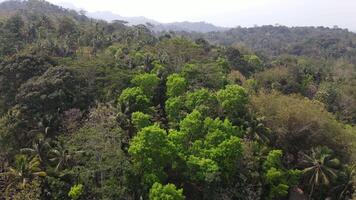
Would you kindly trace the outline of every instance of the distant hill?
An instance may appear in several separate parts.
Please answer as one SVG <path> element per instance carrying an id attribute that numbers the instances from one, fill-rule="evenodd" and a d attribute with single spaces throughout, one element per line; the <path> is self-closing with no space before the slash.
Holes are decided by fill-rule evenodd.
<path id="1" fill-rule="evenodd" d="M 129 25 L 136 25 L 149 23 L 155 25 L 161 24 L 160 23 L 154 20 L 152 20 L 142 16 L 136 17 L 126 17 L 113 13 L 109 11 L 98 11 L 96 12 L 88 12 L 86 15 L 89 17 L 97 19 L 105 20 L 109 22 L 115 20 L 120 20 L 128 22 Z"/>
<path id="2" fill-rule="evenodd" d="M 21 13 L 21 15 L 26 16 L 31 15 L 29 14 L 44 15 L 54 17 L 64 16 L 71 17 L 79 21 L 87 21 L 90 19 L 89 18 L 73 9 L 64 8 L 60 6 L 55 5 L 43 0 L 30 0 L 26 1 L 16 0 L 9 0 L 11 1 L 6 1 L 0 2 L 0 16 L 4 16 L 7 17 L 17 13 Z"/>
<path id="3" fill-rule="evenodd" d="M 204 22 L 190 22 L 186 21 L 184 22 L 162 23 L 142 16 L 132 17 L 127 17 L 116 14 L 109 11 L 88 12 L 84 12 L 81 14 L 78 13 L 83 9 L 77 8 L 73 5 L 69 3 L 62 3 L 57 6 L 45 1 L 31 0 L 26 1 L 14 0 L 2 2 L 0 8 L 0 16 L 8 16 L 17 12 L 31 12 L 39 14 L 48 15 L 57 15 L 64 16 L 62 15 L 71 16 L 78 20 L 84 20 L 88 17 L 96 19 L 103 20 L 110 22 L 114 20 L 126 21 L 130 25 L 149 24 L 150 29 L 156 32 L 167 31 L 174 31 L 197 32 L 204 33 L 216 31 L 223 31 L 228 30 L 228 28 L 216 26 L 212 24 Z"/>
<path id="4" fill-rule="evenodd" d="M 152 25 L 151 29 L 156 32 L 165 31 L 178 31 L 195 32 L 199 32 L 204 33 L 216 31 L 225 31 L 229 29 L 229 28 L 222 27 L 216 26 L 212 24 L 204 22 L 190 22 L 186 21 L 182 22 L 164 23 L 159 22 L 142 16 L 136 17 L 126 17 L 113 13 L 109 11 L 101 11 L 97 12 L 91 12 L 87 13 L 87 16 L 90 17 L 98 19 L 106 20 L 107 21 L 120 20 L 128 22 L 129 25 L 148 24 Z"/>
<path id="5" fill-rule="evenodd" d="M 204 33 L 213 32 L 224 31 L 229 30 L 229 28 L 216 26 L 212 24 L 204 22 L 190 22 L 187 21 L 183 22 L 163 23 L 155 26 L 154 29 L 156 31 L 180 31 L 195 32 L 199 32 Z"/>
<path id="6" fill-rule="evenodd" d="M 299 56 L 307 56 L 317 58 L 329 58 L 336 59 L 341 57 L 349 59 L 352 63 L 356 63 L 356 34 L 346 29 L 322 27 L 291 27 L 266 25 L 264 26 L 247 28 L 241 27 L 234 28 L 223 32 L 195 33 L 181 32 L 177 34 L 196 39 L 203 38 L 214 44 L 229 46 L 243 46 L 268 56 L 278 56 L 282 54 L 289 54 Z"/>
<path id="7" fill-rule="evenodd" d="M 159 22 L 142 16 L 134 17 L 126 17 L 113 13 L 109 11 L 100 11 L 98 12 L 91 12 L 87 13 L 87 16 L 93 18 L 100 19 L 108 21 L 119 20 L 125 21 L 130 25 L 148 24 L 152 25 L 151 29 L 156 32 L 165 31 L 178 31 L 195 32 L 199 32 L 204 33 L 216 31 L 224 31 L 230 29 L 228 28 L 216 26 L 212 24 L 204 22 L 190 22 L 186 21 L 182 22 L 164 23 Z"/>
<path id="8" fill-rule="evenodd" d="M 242 46 L 267 56 L 278 56 L 282 54 L 287 54 L 299 56 L 305 56 L 317 58 L 327 58 L 336 59 L 341 57 L 348 60 L 353 63 L 356 63 L 356 34 L 345 29 L 321 27 L 297 27 L 275 26 L 266 25 L 266 26 L 246 28 L 238 27 L 230 29 L 216 26 L 205 22 L 186 22 L 162 23 L 143 17 L 125 17 L 109 12 L 84 13 L 72 5 L 67 5 L 70 9 L 57 6 L 42 0 L 30 0 L 26 1 L 6 1 L 0 4 L 0 22 L 2 17 L 5 18 L 19 12 L 23 18 L 28 20 L 35 15 L 46 15 L 54 21 L 64 17 L 71 17 L 80 24 L 84 21 L 84 24 L 89 24 L 94 20 L 88 17 L 100 19 L 103 24 L 108 24 L 106 21 L 120 20 L 125 21 L 130 25 L 149 24 L 148 28 L 160 34 L 165 34 L 164 32 L 174 31 L 176 34 L 192 38 L 194 40 L 203 38 L 213 44 L 229 46 Z M 128 27 L 119 22 L 116 26 L 123 31 Z"/>

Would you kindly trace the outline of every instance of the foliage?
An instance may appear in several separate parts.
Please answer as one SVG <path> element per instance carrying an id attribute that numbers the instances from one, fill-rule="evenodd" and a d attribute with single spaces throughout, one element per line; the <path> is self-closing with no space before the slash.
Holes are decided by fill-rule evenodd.
<path id="1" fill-rule="evenodd" d="M 312 149 L 310 155 L 303 154 L 303 163 L 305 167 L 303 171 L 303 176 L 309 191 L 310 191 L 309 195 L 311 198 L 316 190 L 322 193 L 323 186 L 329 186 L 331 182 L 333 182 L 337 176 L 336 171 L 340 164 L 340 161 L 332 155 L 332 151 L 326 147 L 318 147 Z M 321 194 L 317 195 L 321 197 Z"/>
<path id="2" fill-rule="evenodd" d="M 129 148 L 129 152 L 134 162 L 134 166 L 136 173 L 143 176 L 143 182 L 148 185 L 152 185 L 154 182 L 163 180 L 167 176 L 163 169 L 171 164 L 174 159 L 176 153 L 174 151 L 173 145 L 168 139 L 167 135 L 164 130 L 157 125 L 153 125 L 144 128 L 138 132 L 136 137 L 134 137 Z"/>
<path id="3" fill-rule="evenodd" d="M 150 99 L 145 94 L 141 88 L 137 87 L 132 87 L 134 88 L 128 88 L 124 90 L 118 98 L 118 101 L 121 107 L 122 112 L 128 113 L 132 113 L 138 111 L 145 111 L 150 104 Z"/>
<path id="4" fill-rule="evenodd" d="M 81 196 L 83 193 L 83 185 L 81 184 L 75 184 L 77 185 L 73 185 L 70 190 L 68 194 L 69 197 L 73 200 L 78 200 Z"/>
<path id="5" fill-rule="evenodd" d="M 84 125 L 84 126 L 70 136 L 63 138 L 65 141 L 64 145 L 67 152 L 62 156 L 61 160 L 56 159 L 63 162 L 62 167 L 64 170 L 60 173 L 68 176 L 72 176 L 74 180 L 85 183 L 86 194 L 100 197 L 104 199 L 115 199 L 126 195 L 126 188 L 124 185 L 123 175 L 129 167 L 128 159 L 123 151 L 126 140 L 126 137 L 124 133 L 118 126 L 116 122 L 114 109 L 112 107 L 105 105 L 98 105 L 97 107 L 91 110 L 88 120 Z M 115 188 L 115 190 L 110 189 Z"/>
<path id="6" fill-rule="evenodd" d="M 137 130 L 141 130 L 141 129 L 150 125 L 151 125 L 151 120 L 150 122 L 151 117 L 152 116 L 145 114 L 141 112 L 135 112 L 133 113 L 132 114 L 132 122 L 134 126 Z"/>
<path id="7" fill-rule="evenodd" d="M 281 199 L 287 196 L 289 188 L 298 184 L 300 175 L 301 175 L 301 171 L 297 170 L 287 170 L 283 167 L 282 162 L 282 150 L 273 150 L 269 152 L 263 165 L 265 172 L 265 182 L 270 188 L 268 195 L 268 199 Z"/>
<path id="8" fill-rule="evenodd" d="M 179 75 L 177 74 L 173 74 L 167 77 L 167 83 L 166 81 L 167 87 L 167 96 L 172 97 L 179 96 L 183 94 L 186 90 L 187 84 L 185 79 Z"/>
<path id="9" fill-rule="evenodd" d="M 283 199 L 304 193 L 311 199 L 350 199 L 354 196 L 356 150 L 355 107 L 355 34 L 339 28 L 267 26 L 246 28 L 239 27 L 219 32 L 202 33 L 176 32 L 153 32 L 155 25 L 130 25 L 118 20 L 110 22 L 88 18 L 85 13 L 59 7 L 41 0 L 5 1 L 0 4 L 0 198 L 19 199 L 185 199 Z"/>
<path id="10" fill-rule="evenodd" d="M 234 119 L 237 117 L 241 117 L 241 116 L 245 110 L 247 102 L 248 102 L 248 97 L 246 92 L 244 88 L 240 86 L 236 85 L 228 85 L 223 89 L 218 91 L 217 94 L 217 98 L 219 103 L 226 114 L 232 118 L 230 119 Z"/>
<path id="11" fill-rule="evenodd" d="M 160 81 L 160 80 L 155 74 L 151 74 L 145 73 L 146 74 L 141 74 L 134 76 L 131 82 L 136 86 L 140 88 L 141 88 L 145 95 L 146 95 L 149 97 L 153 97 Z"/>
<path id="12" fill-rule="evenodd" d="M 184 195 L 183 194 L 183 190 L 181 189 L 177 189 L 175 185 L 173 184 L 162 185 L 162 184 L 156 182 L 156 183 L 153 184 L 151 189 L 150 190 L 149 199 L 152 200 L 181 200 L 185 199 Z"/>
<path id="13" fill-rule="evenodd" d="M 264 124 L 272 131 L 273 145 L 283 150 L 287 153 L 291 153 L 295 155 L 302 149 L 305 150 L 322 145 L 325 145 L 334 150 L 342 157 L 347 157 L 347 148 L 351 148 L 347 144 L 345 138 L 349 137 L 353 139 L 354 135 L 348 133 L 347 128 L 335 120 L 335 119 L 331 114 L 326 111 L 323 105 L 317 102 L 306 99 L 296 95 L 286 96 L 276 93 L 267 94 L 262 93 L 257 96 L 253 97 L 251 101 L 251 108 L 256 115 L 260 117 L 264 117 Z"/>

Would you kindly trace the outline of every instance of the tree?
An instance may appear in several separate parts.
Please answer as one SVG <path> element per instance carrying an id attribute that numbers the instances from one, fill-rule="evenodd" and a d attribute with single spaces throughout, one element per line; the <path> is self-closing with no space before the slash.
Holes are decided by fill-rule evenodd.
<path id="1" fill-rule="evenodd" d="M 239 71 L 243 74 L 245 75 L 249 75 L 251 72 L 249 68 L 246 66 L 248 66 L 243 56 L 239 50 L 236 48 L 230 47 L 225 50 L 225 54 L 230 65 L 231 70 L 232 69 L 235 69 Z"/>
<path id="2" fill-rule="evenodd" d="M 55 132 L 58 128 L 62 121 L 60 117 L 63 112 L 72 108 L 85 109 L 90 105 L 92 101 L 88 82 L 75 71 L 64 67 L 53 67 L 48 69 L 45 73 L 28 81 L 20 87 L 19 91 L 16 96 L 16 103 L 23 117 L 23 119 L 33 123 L 30 125 L 40 125 L 35 127 L 41 130 L 49 129 L 48 134 Z"/>
<path id="3" fill-rule="evenodd" d="M 304 175 L 303 175 L 305 183 L 308 185 L 310 193 L 309 194 L 310 198 L 312 197 L 316 189 L 320 190 L 322 186 L 329 186 L 332 181 L 337 177 L 336 169 L 335 168 L 339 167 L 340 161 L 333 157 L 331 150 L 326 147 L 318 147 L 312 149 L 310 155 L 303 154 L 303 158 L 302 162 L 305 167 L 303 171 Z"/>
<path id="4" fill-rule="evenodd" d="M 21 16 L 19 15 L 13 15 L 15 16 L 11 16 L 5 23 L 4 26 L 0 28 L 0 43 L 2 44 L 0 47 L 0 55 L 9 55 L 19 51 L 22 48 L 24 39 L 22 32 L 22 31 L 24 27 L 24 22 Z"/>
<path id="5" fill-rule="evenodd" d="M 173 184 L 162 185 L 162 184 L 155 182 L 152 186 L 149 193 L 149 199 L 152 200 L 184 200 L 185 198 L 183 194 L 183 189 L 177 189 L 175 185 Z"/>
<path id="6" fill-rule="evenodd" d="M 167 115 L 171 127 L 175 127 L 181 119 L 185 116 L 184 109 L 185 109 L 184 102 L 184 98 L 180 96 L 176 97 L 172 97 L 167 99 L 165 103 L 165 111 Z"/>
<path id="7" fill-rule="evenodd" d="M 240 86 L 236 85 L 228 85 L 223 89 L 218 91 L 217 94 L 217 98 L 220 105 L 226 114 L 228 116 L 232 118 L 230 119 L 236 121 L 236 118 L 242 118 L 245 110 L 246 109 L 246 105 L 248 101 L 248 96 L 244 88 Z"/>
<path id="8" fill-rule="evenodd" d="M 187 82 L 188 88 L 192 89 L 196 89 L 204 87 L 208 89 L 218 89 L 222 87 L 226 81 L 224 70 L 219 64 L 214 62 L 209 62 L 211 63 L 197 64 L 188 64 L 184 65 L 182 69 L 181 74 L 186 80 Z"/>
<path id="9" fill-rule="evenodd" d="M 69 152 L 69 151 L 65 145 L 64 141 L 63 139 L 59 139 L 55 144 L 55 146 L 51 149 L 49 151 L 49 161 L 55 164 L 55 171 L 58 172 L 68 167 L 70 167 L 70 162 L 73 162 L 74 157 L 75 159 L 75 154 L 79 154 L 84 152 L 83 151 L 73 152 Z"/>
<path id="10" fill-rule="evenodd" d="M 339 158 L 346 158 L 351 155 L 347 152 L 352 149 L 348 141 L 353 141 L 355 137 L 347 128 L 335 120 L 334 116 L 327 112 L 324 106 L 318 102 L 307 99 L 297 95 L 293 95 L 287 96 L 276 93 L 267 94 L 265 93 L 261 93 L 258 95 L 252 97 L 250 106 L 252 111 L 256 117 L 263 118 L 262 122 L 271 132 L 271 139 L 272 145 L 281 149 L 287 154 L 292 154 L 294 158 L 293 160 L 296 161 L 301 150 L 307 150 L 322 145 L 326 146 L 333 150 Z"/>
<path id="11" fill-rule="evenodd" d="M 22 155 L 18 155 L 16 158 L 14 167 L 9 167 L 9 168 L 7 172 L 1 174 L 2 176 L 6 176 L 10 177 L 10 182 L 7 186 L 6 193 L 7 191 L 7 197 L 8 197 L 10 189 L 13 187 L 18 187 L 23 188 L 33 179 L 37 177 L 44 177 L 48 174 L 40 169 L 40 162 L 37 156 L 30 158 L 28 156 Z"/>
<path id="12" fill-rule="evenodd" d="M 201 113 L 199 111 L 195 110 L 194 111 L 187 115 L 179 124 L 180 131 L 181 131 L 188 135 L 187 136 L 188 141 L 193 141 L 200 138 L 204 136 L 204 132 L 202 131 L 203 127 L 203 117 Z"/>
<path id="13" fill-rule="evenodd" d="M 69 165 L 61 167 L 65 169 L 59 172 L 66 177 L 71 177 L 70 184 L 83 183 L 86 191 L 84 197 L 94 197 L 100 199 L 118 199 L 122 197 L 129 198 L 127 191 L 127 186 L 124 181 L 128 170 L 130 169 L 129 160 L 126 153 L 127 150 L 125 144 L 127 141 L 126 133 L 118 126 L 116 119 L 116 110 L 112 107 L 100 104 L 89 111 L 89 116 L 85 124 L 76 132 L 63 138 L 68 153 L 60 157 L 62 159 L 70 159 Z"/>
<path id="14" fill-rule="evenodd" d="M 338 198 L 338 199 L 349 198 L 351 199 L 353 194 L 355 185 L 354 185 L 356 177 L 356 165 L 347 165 L 345 166 L 344 166 L 342 171 L 338 174 L 338 178 L 336 186 L 332 189 L 333 193 L 336 192 L 336 194 L 334 195 L 332 195 Z"/>
<path id="15" fill-rule="evenodd" d="M 199 111 L 205 116 L 207 116 L 216 117 L 218 110 L 218 104 L 217 99 L 214 93 L 211 91 L 207 89 L 203 88 L 192 91 L 188 92 L 187 91 L 185 98 L 185 105 L 189 112 L 193 111 L 194 109 Z"/>
<path id="16" fill-rule="evenodd" d="M 210 184 L 219 180 L 228 180 L 236 171 L 236 165 L 242 154 L 242 147 L 240 139 L 238 138 L 239 132 L 237 128 L 232 125 L 227 119 L 223 121 L 219 119 L 203 118 L 202 114 L 198 111 L 195 110 L 186 116 L 180 123 L 180 131 L 170 130 L 168 137 L 170 141 L 172 141 L 180 159 L 186 164 L 182 166 L 181 170 L 186 171 L 187 178 L 200 185 Z"/>
<path id="17" fill-rule="evenodd" d="M 38 157 L 39 161 L 42 162 L 46 161 L 48 151 L 50 148 L 49 142 L 45 140 L 41 134 L 37 139 L 33 142 L 32 147 L 27 148 L 23 148 L 19 151 L 24 154 L 28 154 L 30 156 L 34 156 Z"/>
<path id="18" fill-rule="evenodd" d="M 160 82 L 160 79 L 154 74 L 145 73 L 143 74 L 139 74 L 133 77 L 133 78 L 131 81 L 134 85 L 142 89 L 143 93 L 148 97 L 152 98 L 155 94 L 157 88 Z"/>
<path id="19" fill-rule="evenodd" d="M 0 110 L 0 114 L 6 112 L 10 107 L 15 105 L 15 97 L 18 92 L 21 85 L 33 77 L 42 75 L 48 68 L 52 67 L 56 63 L 52 59 L 46 56 L 30 55 L 18 55 L 6 60 L 0 62 L 0 101 L 4 101 L 4 109 Z"/>
<path id="20" fill-rule="evenodd" d="M 264 163 L 263 162 L 263 167 L 265 172 L 264 176 L 265 182 L 269 188 L 268 190 L 268 199 L 274 200 L 277 199 L 282 199 L 287 196 L 289 188 L 298 184 L 300 175 L 301 175 L 301 171 L 297 170 L 291 170 L 285 169 L 282 163 L 282 156 L 283 154 L 281 150 L 271 150 L 268 154 Z"/>
<path id="21" fill-rule="evenodd" d="M 118 101 L 121 107 L 121 111 L 125 113 L 130 114 L 137 111 L 146 111 L 150 104 L 150 99 L 145 94 L 141 88 L 137 87 L 132 87 L 134 88 L 128 88 L 122 91 L 121 95 L 119 96 Z"/>
<path id="22" fill-rule="evenodd" d="M 171 74 L 171 75 L 167 77 L 167 81 L 166 83 L 167 87 L 167 91 L 166 93 L 168 97 L 174 97 L 182 95 L 186 90 L 187 86 L 187 83 L 184 77 L 183 77 L 178 74 Z"/>
<path id="23" fill-rule="evenodd" d="M 141 112 L 136 112 L 132 113 L 131 119 L 132 123 L 134 126 L 138 131 L 145 127 L 149 126 L 150 124 L 151 126 L 151 116 L 147 114 L 145 114 Z"/>
<path id="24" fill-rule="evenodd" d="M 164 170 L 171 165 L 174 160 L 176 156 L 176 152 L 174 152 L 174 147 L 172 143 L 168 139 L 166 132 L 157 125 L 153 125 L 144 128 L 140 131 L 137 134 L 132 140 L 128 152 L 132 156 L 133 162 L 134 167 L 136 174 L 142 176 L 142 180 L 144 184 L 149 186 L 158 181 L 163 181 L 167 176 Z"/>

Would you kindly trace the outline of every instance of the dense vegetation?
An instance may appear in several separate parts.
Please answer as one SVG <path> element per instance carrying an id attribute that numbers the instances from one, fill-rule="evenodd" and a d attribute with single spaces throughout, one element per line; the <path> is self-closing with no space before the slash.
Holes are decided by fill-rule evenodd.
<path id="1" fill-rule="evenodd" d="M 39 199 L 141 199 L 162 200 L 201 199 L 350 199 L 355 198 L 356 152 L 356 45 L 355 34 L 340 29 L 268 27 L 232 30 L 218 33 L 168 33 L 153 34 L 145 25 L 127 26 L 120 21 L 108 22 L 87 18 L 84 14 L 60 8 L 42 0 L 3 2 L 0 6 L 0 199 L 28 200 Z M 274 34 L 268 42 L 272 46 L 263 46 L 264 35 L 270 31 Z M 220 40 L 212 44 L 206 40 Z"/>

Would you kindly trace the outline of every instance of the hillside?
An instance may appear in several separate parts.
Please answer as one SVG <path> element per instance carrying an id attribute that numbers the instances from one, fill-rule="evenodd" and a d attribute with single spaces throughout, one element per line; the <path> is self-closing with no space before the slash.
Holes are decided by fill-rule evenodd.
<path id="1" fill-rule="evenodd" d="M 0 6 L 0 199 L 27 200 L 134 200 L 138 199 L 161 200 L 261 200 L 314 199 L 350 200 L 355 198 L 356 176 L 356 93 L 355 34 L 336 28 L 266 26 L 205 33 L 173 31 L 154 32 L 146 25 L 129 25 L 121 20 L 107 21 L 86 17 L 84 13 L 62 8 L 41 0 L 3 2 Z M 180 23 L 187 29 L 209 29 L 210 25 L 202 22 L 205 27 L 192 23 Z"/>
<path id="2" fill-rule="evenodd" d="M 332 59 L 343 58 L 347 59 L 356 64 L 355 56 L 356 54 L 356 34 L 345 29 L 321 27 L 296 27 L 274 26 L 261 26 L 263 27 L 243 28 L 236 28 L 223 32 L 213 32 L 204 34 L 196 33 L 181 33 L 180 35 L 188 36 L 194 39 L 203 38 L 214 44 L 224 45 L 227 46 L 234 45 L 248 48 L 268 56 L 277 56 L 283 54 L 290 54 L 298 56 L 310 56 L 316 58 Z"/>

